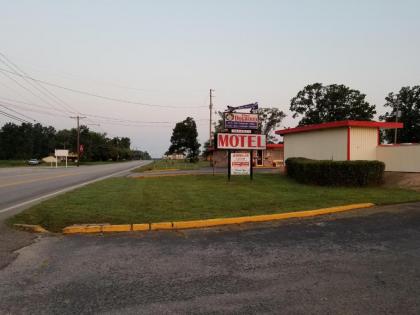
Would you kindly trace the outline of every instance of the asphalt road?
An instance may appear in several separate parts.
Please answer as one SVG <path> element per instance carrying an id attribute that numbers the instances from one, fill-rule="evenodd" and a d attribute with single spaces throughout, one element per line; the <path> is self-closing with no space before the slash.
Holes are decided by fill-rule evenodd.
<path id="1" fill-rule="evenodd" d="M 49 194 L 80 184 L 106 176 L 113 174 L 122 175 L 128 174 L 130 169 L 149 163 L 151 161 L 134 161 L 111 164 L 96 165 L 64 168 L 31 167 L 0 168 L 0 220 L 1 220 L 19 211 L 26 206 L 28 202 L 32 200 L 37 201 L 37 199 Z"/>
<path id="2" fill-rule="evenodd" d="M 171 232 L 142 232 L 113 235 L 67 236 L 42 236 L 32 245 L 21 249 L 16 260 L 0 271 L 0 313 L 13 314 L 183 314 L 187 313 L 220 314 L 420 314 L 420 203 L 368 209 L 315 218 L 225 228 Z"/>

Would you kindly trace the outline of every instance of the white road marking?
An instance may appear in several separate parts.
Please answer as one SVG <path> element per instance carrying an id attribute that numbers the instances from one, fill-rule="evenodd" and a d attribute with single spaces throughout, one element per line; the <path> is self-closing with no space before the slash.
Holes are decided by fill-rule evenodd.
<path id="1" fill-rule="evenodd" d="M 99 181 L 103 180 L 116 175 L 133 170 L 143 165 L 137 165 L 137 166 L 124 170 L 109 174 L 105 176 L 92 180 L 88 181 L 75 185 L 56 191 L 52 193 L 47 194 L 18 204 L 0 210 L 0 213 L 4 213 L 23 206 L 54 196 L 83 186 Z"/>

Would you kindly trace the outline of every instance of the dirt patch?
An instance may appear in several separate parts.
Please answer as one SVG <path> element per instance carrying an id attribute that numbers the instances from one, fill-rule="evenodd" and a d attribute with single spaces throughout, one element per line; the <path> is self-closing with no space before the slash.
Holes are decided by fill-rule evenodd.
<path id="1" fill-rule="evenodd" d="M 395 187 L 411 189 L 415 190 L 420 192 L 420 173 L 414 173 L 392 172 L 385 172 L 384 179 L 385 181 L 384 186 L 387 187 Z"/>

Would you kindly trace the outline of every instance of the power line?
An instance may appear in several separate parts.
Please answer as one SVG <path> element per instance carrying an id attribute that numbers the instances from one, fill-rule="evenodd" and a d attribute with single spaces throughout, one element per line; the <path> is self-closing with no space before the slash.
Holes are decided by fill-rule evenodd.
<path id="1" fill-rule="evenodd" d="M 0 107 L 1 105 L 2 107 L 7 109 L 8 110 L 13 112 L 21 116 L 31 120 L 35 122 L 37 122 L 37 120 L 33 118 L 19 112 L 4 105 L 0 103 Z"/>
<path id="2" fill-rule="evenodd" d="M 154 104 L 139 102 L 123 99 L 106 96 L 76 89 L 62 86 L 57 84 L 42 80 L 36 79 L 32 77 L 19 74 L 19 73 L 2 68 L 0 68 L 0 71 L 4 73 L 5 72 L 9 73 L 13 75 L 21 77 L 25 77 L 34 81 L 40 82 L 40 83 L 51 86 L 69 91 L 80 94 L 87 95 L 93 97 L 104 99 L 110 101 L 120 102 L 125 103 L 143 106 L 149 107 L 168 108 L 174 109 L 189 108 L 189 109 L 194 108 L 205 108 L 208 106 L 180 106 L 166 105 Z"/>
<path id="3" fill-rule="evenodd" d="M 0 52 L 0 55 L 7 63 L 0 59 L 0 61 L 13 71 L 22 75 L 22 79 L 34 88 L 39 92 L 54 102 L 58 102 L 62 104 L 60 105 L 63 109 L 69 113 L 73 110 L 78 111 L 75 109 L 53 93 L 38 82 L 29 80 L 26 77 L 30 76 L 22 69 L 7 57 L 4 53 Z M 54 104 L 53 107 L 55 107 Z"/>
<path id="4" fill-rule="evenodd" d="M 1 110 L 0 109 L 0 114 L 2 114 L 2 115 L 13 119 L 24 123 L 30 123 L 30 122 L 24 119 L 18 117 L 14 115 L 8 113 Z"/>
<path id="5" fill-rule="evenodd" d="M 88 117 L 94 117 L 97 121 L 102 122 L 110 122 L 117 123 L 122 122 L 120 123 L 143 124 L 173 124 L 178 122 L 176 121 L 145 121 L 133 120 L 115 117 L 86 113 L 78 113 Z M 32 103 L 25 102 L 12 99 L 3 97 L 0 97 L 0 99 L 6 100 L 6 103 L 4 100 L 3 102 L 10 106 L 15 106 L 25 108 L 25 107 L 18 105 L 10 103 L 8 102 L 14 102 L 24 104 L 41 108 L 46 109 L 50 109 L 44 106 Z M 208 119 L 196 119 L 196 121 L 208 121 Z M 42 111 L 37 111 L 33 109 L 26 109 L 35 112 L 40 112 Z M 57 114 L 49 112 L 48 115 L 57 115 Z M 55 108 L 55 111 L 62 112 L 56 109 Z M 62 115 L 62 117 L 68 117 L 63 115 Z M 43 113 L 47 113 L 45 110 Z M 77 114 L 75 111 L 73 114 Z"/>

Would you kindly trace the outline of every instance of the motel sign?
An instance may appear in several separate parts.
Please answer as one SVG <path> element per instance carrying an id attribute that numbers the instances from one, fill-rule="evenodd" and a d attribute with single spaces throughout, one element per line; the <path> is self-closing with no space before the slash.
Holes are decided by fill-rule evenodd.
<path id="1" fill-rule="evenodd" d="M 217 149 L 226 149 L 247 150 L 262 150 L 266 149 L 266 136 L 261 134 L 238 134 L 218 133 L 217 136 L 217 142 L 216 140 Z"/>

